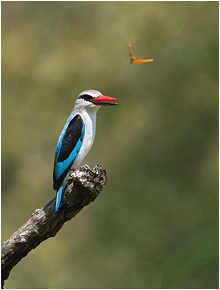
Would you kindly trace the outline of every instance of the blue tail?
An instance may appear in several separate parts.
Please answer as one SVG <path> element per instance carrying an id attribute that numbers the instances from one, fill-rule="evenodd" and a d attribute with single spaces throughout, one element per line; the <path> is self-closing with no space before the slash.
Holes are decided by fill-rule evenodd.
<path id="1" fill-rule="evenodd" d="M 57 212 L 59 208 L 62 195 L 63 185 L 62 183 L 61 185 L 58 191 L 57 190 L 56 198 L 55 213 Z"/>

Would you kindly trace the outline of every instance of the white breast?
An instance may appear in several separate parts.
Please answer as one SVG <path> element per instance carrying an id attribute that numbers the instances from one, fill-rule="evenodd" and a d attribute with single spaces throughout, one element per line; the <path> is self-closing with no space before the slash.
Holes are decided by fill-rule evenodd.
<path id="1" fill-rule="evenodd" d="M 78 153 L 78 154 L 73 163 L 73 167 L 72 168 L 76 169 L 81 163 L 91 148 L 93 144 L 95 136 L 96 126 L 96 114 L 97 110 L 96 110 L 92 112 L 87 112 L 87 110 L 84 110 L 80 112 L 80 114 L 83 119 L 85 127 L 85 134 L 83 140 L 82 145 Z"/>

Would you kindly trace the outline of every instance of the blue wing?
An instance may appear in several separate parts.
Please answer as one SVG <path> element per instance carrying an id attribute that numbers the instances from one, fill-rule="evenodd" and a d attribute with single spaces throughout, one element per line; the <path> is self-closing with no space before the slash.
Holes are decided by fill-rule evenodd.
<path id="1" fill-rule="evenodd" d="M 78 153 L 81 147 L 82 143 L 85 133 L 85 126 L 83 120 L 80 115 L 76 115 L 73 117 L 70 115 L 59 137 L 56 148 L 55 155 L 53 175 L 53 188 L 60 191 L 60 189 L 64 179 L 68 172 Z M 58 199 L 58 191 L 57 195 L 56 208 L 57 206 L 57 202 L 60 203 L 61 198 L 62 194 L 62 188 L 60 194 L 59 192 L 60 197 Z"/>

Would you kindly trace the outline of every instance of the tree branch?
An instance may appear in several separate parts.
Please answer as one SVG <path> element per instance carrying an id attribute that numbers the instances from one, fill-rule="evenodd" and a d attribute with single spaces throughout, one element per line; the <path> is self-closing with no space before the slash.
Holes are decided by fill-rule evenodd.
<path id="1" fill-rule="evenodd" d="M 106 172 L 102 167 L 97 165 L 91 169 L 86 164 L 78 170 L 70 170 L 64 182 L 63 196 L 60 207 L 57 213 L 55 215 L 55 198 L 42 208 L 40 209 L 36 209 L 29 220 L 12 235 L 7 241 L 2 244 L 1 250 L 2 278 L 2 289 L 4 285 L 4 282 L 8 277 L 13 267 L 33 249 L 37 247 L 42 242 L 50 237 L 54 237 L 66 222 L 74 217 L 87 205 L 94 201 L 107 182 Z"/>

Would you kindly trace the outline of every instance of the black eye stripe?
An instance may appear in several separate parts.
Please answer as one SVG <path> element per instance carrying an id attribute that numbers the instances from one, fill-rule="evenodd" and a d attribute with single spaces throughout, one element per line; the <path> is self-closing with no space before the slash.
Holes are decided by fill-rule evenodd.
<path id="1" fill-rule="evenodd" d="M 91 95 L 85 94 L 79 97 L 79 98 L 83 99 L 87 101 L 91 101 L 93 98 Z"/>

